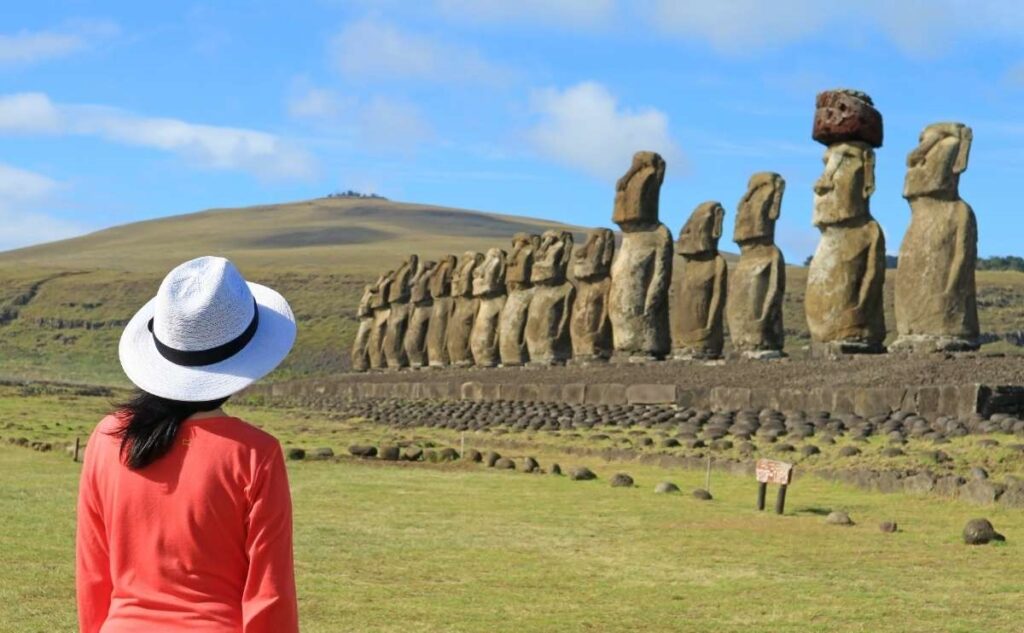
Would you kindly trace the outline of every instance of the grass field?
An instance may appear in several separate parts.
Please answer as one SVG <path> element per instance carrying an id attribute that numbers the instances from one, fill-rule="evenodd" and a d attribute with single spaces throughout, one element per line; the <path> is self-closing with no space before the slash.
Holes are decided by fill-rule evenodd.
<path id="1" fill-rule="evenodd" d="M 871 494 L 798 473 L 783 517 L 753 512 L 755 484 L 746 478 L 713 474 L 714 502 L 652 493 L 655 483 L 671 479 L 686 492 L 704 483 L 704 473 L 565 456 L 556 442 L 538 442 L 531 452 L 544 464 L 587 464 L 601 477 L 595 482 L 573 482 L 564 477 L 495 471 L 471 464 L 387 464 L 349 459 L 288 462 L 295 507 L 297 577 L 303 631 L 784 631 L 1020 631 L 1018 607 L 1022 598 L 1024 512 L 999 508 L 982 509 L 932 497 Z M 74 502 L 79 466 L 62 452 L 39 453 L 0 443 L 0 617 L 6 631 L 66 631 L 74 628 L 73 569 Z M 15 432 L 59 442 L 90 429 L 111 399 L 50 390 L 16 395 L 7 387 L 0 399 L 0 413 Z M 301 410 L 277 411 L 236 407 L 233 411 L 279 435 L 287 445 L 332 446 L 338 453 L 351 442 L 383 438 L 389 431 Z M 966 519 L 986 515 L 1008 539 L 1007 544 L 972 548 L 960 544 L 959 533 Z M 825 525 L 823 515 L 833 509 L 847 510 L 858 524 L 848 528 Z M 608 478 L 619 470 L 630 473 L 639 485 L 632 489 L 610 488 Z M 902 531 L 883 535 L 876 526 L 881 520 L 897 520 Z M 452 441 L 454 437 L 415 429 L 421 440 Z M 486 438 L 468 436 L 467 445 L 484 446 Z"/>

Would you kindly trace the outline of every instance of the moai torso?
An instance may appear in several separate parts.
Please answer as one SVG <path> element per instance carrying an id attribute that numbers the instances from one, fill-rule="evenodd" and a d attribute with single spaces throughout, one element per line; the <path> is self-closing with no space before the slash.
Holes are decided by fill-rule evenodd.
<path id="1" fill-rule="evenodd" d="M 418 259 L 417 255 L 411 255 L 395 273 L 394 280 L 389 289 L 389 298 L 390 310 L 384 344 L 384 349 L 387 367 L 391 369 L 398 369 L 408 366 L 408 360 L 405 350 L 405 336 L 407 331 L 411 309 L 409 301 L 411 294 L 411 281 L 417 272 L 418 268 Z"/>
<path id="2" fill-rule="evenodd" d="M 499 344 L 499 323 L 502 311 L 506 301 L 506 253 L 502 249 L 492 248 L 486 254 L 482 263 L 474 270 L 473 285 L 473 295 L 480 301 L 471 334 L 470 345 L 475 365 L 481 367 L 494 367 L 500 363 Z"/>
<path id="3" fill-rule="evenodd" d="M 942 123 L 928 126 L 922 133 L 919 146 L 908 156 L 904 195 L 911 207 L 911 221 L 900 248 L 895 289 L 895 315 L 899 337 L 893 346 L 894 351 L 961 351 L 977 349 L 979 333 L 975 281 L 977 230 L 975 216 L 970 206 L 960 199 L 958 189 L 959 177 L 966 169 L 972 137 L 971 129 L 959 123 Z"/>
<path id="4" fill-rule="evenodd" d="M 609 316 L 612 326 L 615 357 L 622 360 L 645 360 L 664 357 L 670 349 L 668 294 L 671 281 L 673 248 L 671 233 L 658 219 L 658 201 L 666 163 L 657 153 L 638 151 L 629 170 L 617 183 L 613 221 L 620 226 L 624 236 L 612 266 L 609 296 Z"/>
<path id="5" fill-rule="evenodd" d="M 874 190 L 874 148 L 882 143 L 882 119 L 868 96 L 860 92 L 840 90 L 822 93 L 818 95 L 813 134 L 814 138 L 828 146 L 824 158 L 825 170 L 814 186 L 814 224 L 822 232 L 821 239 L 808 270 L 805 310 L 812 339 L 812 352 L 821 355 L 882 352 L 886 332 L 883 305 L 883 294 L 885 275 L 885 242 L 881 228 L 870 215 L 869 200 Z"/>
<path id="6" fill-rule="evenodd" d="M 507 366 L 519 366 L 528 363 L 529 355 L 526 340 L 526 329 L 529 305 L 533 295 L 533 286 L 530 279 L 532 271 L 533 258 L 540 244 L 540 235 L 520 233 L 514 236 L 512 242 L 512 251 L 507 261 L 506 276 L 507 298 L 501 312 L 499 323 L 499 350 L 501 364 Z"/>
<path id="7" fill-rule="evenodd" d="M 450 318 L 454 305 L 454 300 L 451 294 L 452 277 L 457 264 L 456 258 L 452 255 L 448 255 L 437 264 L 430 275 L 428 288 L 432 298 L 431 314 L 427 332 L 426 349 L 428 362 L 431 367 L 444 367 L 450 364 L 447 348 L 447 332 Z"/>
<path id="8" fill-rule="evenodd" d="M 430 290 L 430 279 L 436 264 L 432 261 L 421 264 L 412 279 L 410 296 L 411 312 L 404 342 L 405 351 L 410 367 L 421 368 L 428 365 L 427 344 L 427 338 L 430 320 L 433 309 L 433 302 Z"/>
<path id="9" fill-rule="evenodd" d="M 377 290 L 370 300 L 370 307 L 373 314 L 373 321 L 367 347 L 367 353 L 370 369 L 382 369 L 386 367 L 386 362 L 384 350 L 385 340 L 390 312 L 390 306 L 388 302 L 390 287 L 394 279 L 395 271 L 389 271 L 378 279 Z"/>
<path id="10" fill-rule="evenodd" d="M 752 358 L 780 358 L 784 345 L 783 306 L 786 278 L 785 263 L 782 253 L 774 244 L 774 227 L 780 213 L 785 183 L 780 175 L 768 171 L 752 175 L 746 193 L 740 202 L 735 227 L 734 240 L 740 247 L 739 263 L 730 271 L 726 312 L 732 346 L 737 353 Z"/>
<path id="11" fill-rule="evenodd" d="M 575 293 L 574 287 L 567 279 L 567 268 L 573 245 L 572 233 L 549 230 L 544 233 L 533 263 L 531 278 L 535 291 L 529 303 L 525 336 L 531 364 L 540 365 L 562 364 L 571 357 L 572 349 L 569 328 L 569 324 Z"/>
<path id="12" fill-rule="evenodd" d="M 357 311 L 358 327 L 351 353 L 351 368 L 355 371 L 366 371 L 369 367 L 368 346 L 373 326 L 373 310 L 370 306 L 377 288 L 376 284 L 365 285 Z"/>
<path id="13" fill-rule="evenodd" d="M 611 322 L 609 316 L 609 296 L 611 285 L 611 268 L 615 251 L 615 236 L 609 229 L 601 228 L 591 231 L 586 242 L 582 247 L 575 249 L 572 256 L 573 274 L 576 286 L 576 295 L 573 305 L 570 327 L 574 361 L 583 363 L 611 358 L 613 348 Z"/>
<path id="14" fill-rule="evenodd" d="M 718 252 L 718 241 L 721 235 L 724 210 L 719 202 L 705 202 L 696 209 L 680 233 L 677 250 L 681 258 L 681 265 L 673 274 L 679 277 L 671 313 L 673 348 L 673 356 L 678 359 L 694 359 L 717 358 L 721 356 L 724 339 L 723 316 L 727 283 L 727 267 L 724 259 Z"/>
<path id="15" fill-rule="evenodd" d="M 446 344 L 450 363 L 458 367 L 472 366 L 473 362 L 470 339 L 480 301 L 473 295 L 472 283 L 474 270 L 483 261 L 483 255 L 477 252 L 466 252 L 460 260 L 452 278 L 452 295 L 454 299 L 454 307 L 448 323 Z"/>

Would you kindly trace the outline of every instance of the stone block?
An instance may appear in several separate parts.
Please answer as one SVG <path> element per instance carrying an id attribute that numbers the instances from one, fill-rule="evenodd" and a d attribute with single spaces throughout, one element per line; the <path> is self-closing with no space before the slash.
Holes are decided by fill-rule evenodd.
<path id="1" fill-rule="evenodd" d="M 460 399 L 465 400 L 478 401 L 482 400 L 482 385 L 478 382 L 471 381 L 463 383 L 460 387 Z"/>
<path id="2" fill-rule="evenodd" d="M 561 392 L 562 401 L 571 404 L 584 404 L 586 393 L 586 385 L 583 383 L 571 383 L 571 384 L 562 385 Z"/>
<path id="3" fill-rule="evenodd" d="M 749 409 L 752 405 L 752 397 L 751 390 L 746 388 L 732 388 L 716 387 L 711 389 L 711 409 L 715 411 L 731 411 Z"/>
<path id="4" fill-rule="evenodd" d="M 704 408 L 710 408 L 711 404 L 710 389 L 689 388 L 677 387 L 676 392 L 676 404 L 681 407 Z"/>
<path id="5" fill-rule="evenodd" d="M 635 384 L 626 387 L 626 400 L 628 404 L 674 404 L 676 401 L 676 386 L 673 384 Z"/>
<path id="6" fill-rule="evenodd" d="M 614 383 L 587 384 L 585 396 L 585 403 L 591 405 L 607 405 L 626 404 L 626 386 L 622 384 Z"/>

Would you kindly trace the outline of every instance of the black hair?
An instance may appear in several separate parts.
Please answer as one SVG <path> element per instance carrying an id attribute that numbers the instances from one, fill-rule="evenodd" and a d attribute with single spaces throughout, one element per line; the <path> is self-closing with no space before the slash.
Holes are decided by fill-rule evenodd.
<path id="1" fill-rule="evenodd" d="M 195 413 L 215 410 L 226 402 L 228 398 L 203 402 L 185 402 L 163 398 L 140 390 L 128 401 L 117 404 L 118 416 L 125 422 L 111 434 L 121 439 L 120 455 L 124 464 L 132 469 L 141 469 L 160 458 L 170 450 L 183 422 Z"/>

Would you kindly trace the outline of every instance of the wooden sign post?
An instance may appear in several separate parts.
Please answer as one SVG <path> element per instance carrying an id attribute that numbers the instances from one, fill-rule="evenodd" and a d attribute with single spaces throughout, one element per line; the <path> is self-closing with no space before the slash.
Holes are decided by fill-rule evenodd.
<path id="1" fill-rule="evenodd" d="M 756 463 L 756 478 L 759 484 L 757 502 L 757 511 L 763 511 L 765 507 L 767 489 L 767 485 L 771 483 L 780 485 L 774 511 L 778 514 L 783 515 L 787 488 L 792 479 L 793 465 L 789 463 L 766 459 L 759 459 Z"/>

